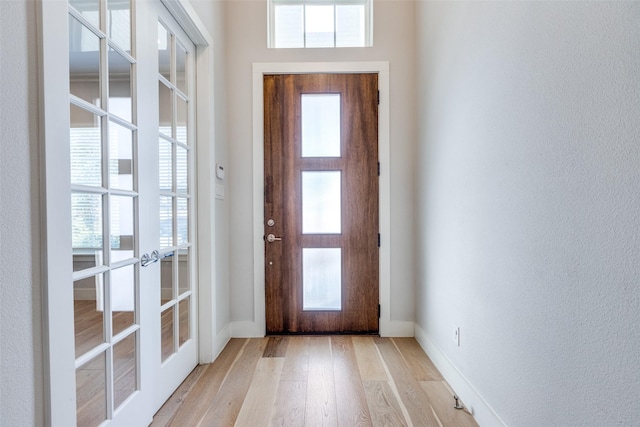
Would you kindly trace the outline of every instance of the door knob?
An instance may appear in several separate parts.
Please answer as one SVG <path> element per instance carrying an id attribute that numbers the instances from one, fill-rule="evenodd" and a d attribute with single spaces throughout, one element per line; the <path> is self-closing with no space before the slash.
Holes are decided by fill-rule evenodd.
<path id="1" fill-rule="evenodd" d="M 156 249 L 150 255 L 146 253 L 142 255 L 141 259 L 140 259 L 142 268 L 143 267 L 145 267 L 149 265 L 158 261 L 159 259 L 159 253 Z"/>
<path id="2" fill-rule="evenodd" d="M 267 242 L 272 243 L 276 241 L 281 241 L 282 239 L 281 237 L 277 237 L 273 234 L 268 234 L 266 238 Z"/>

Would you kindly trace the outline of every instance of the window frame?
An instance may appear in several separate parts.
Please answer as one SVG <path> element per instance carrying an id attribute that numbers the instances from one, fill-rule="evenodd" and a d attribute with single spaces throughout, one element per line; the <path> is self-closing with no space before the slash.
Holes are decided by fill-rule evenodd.
<path id="1" fill-rule="evenodd" d="M 302 47 L 276 47 L 276 41 L 275 18 L 275 7 L 278 5 L 288 5 L 293 6 L 297 5 L 306 6 L 326 5 L 330 6 L 345 5 L 364 5 L 365 16 L 364 17 L 364 46 L 336 46 L 335 39 L 335 14 L 334 17 L 334 42 L 333 46 L 323 47 L 332 49 L 339 48 L 360 48 L 373 46 L 373 0 L 267 0 L 268 4 L 267 21 L 267 30 L 268 34 L 267 43 L 267 47 L 273 49 L 313 49 L 317 47 L 306 47 L 306 38 Z M 305 23 L 303 18 L 303 34 L 306 34 Z"/>

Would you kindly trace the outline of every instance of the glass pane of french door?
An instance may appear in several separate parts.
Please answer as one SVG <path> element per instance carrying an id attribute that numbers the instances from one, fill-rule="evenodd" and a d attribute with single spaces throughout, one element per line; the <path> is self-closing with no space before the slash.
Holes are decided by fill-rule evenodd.
<path id="1" fill-rule="evenodd" d="M 135 113 L 131 107 L 136 104 L 134 85 L 135 52 L 132 48 L 131 2 L 127 0 L 98 0 L 86 1 L 70 0 L 69 5 L 69 50 L 71 190 L 74 320 L 75 327 L 76 405 L 77 425 L 96 426 L 113 418 L 119 407 L 139 389 L 140 356 L 139 351 L 140 323 L 139 306 L 140 284 L 138 244 L 139 240 L 138 222 L 139 196 L 137 189 L 137 160 L 133 154 L 138 130 Z"/>

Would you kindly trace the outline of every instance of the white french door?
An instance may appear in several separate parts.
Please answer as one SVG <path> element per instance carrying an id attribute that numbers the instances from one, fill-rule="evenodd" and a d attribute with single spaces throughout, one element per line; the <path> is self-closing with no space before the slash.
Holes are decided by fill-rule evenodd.
<path id="1" fill-rule="evenodd" d="M 154 413 L 197 363 L 195 262 L 194 121 L 194 46 L 159 1 L 91 0 L 43 1 L 44 130 L 45 146 L 47 237 L 46 297 L 50 395 L 47 401 L 51 426 L 140 426 L 149 424 Z"/>
<path id="2" fill-rule="evenodd" d="M 195 275 L 195 222 L 193 218 L 195 210 L 194 158 L 195 112 L 195 46 L 163 5 L 155 3 L 156 12 L 148 15 L 154 19 L 149 23 L 157 29 L 157 53 L 155 82 L 158 95 L 158 157 L 159 209 L 160 227 L 159 254 L 161 262 L 160 298 L 156 300 L 161 329 L 159 361 L 157 389 L 154 404 L 159 408 L 196 365 L 198 350 L 195 338 L 196 300 Z"/>

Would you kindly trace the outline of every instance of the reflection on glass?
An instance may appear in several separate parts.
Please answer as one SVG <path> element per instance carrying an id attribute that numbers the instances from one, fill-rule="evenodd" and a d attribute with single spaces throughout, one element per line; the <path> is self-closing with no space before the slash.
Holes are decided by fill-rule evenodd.
<path id="1" fill-rule="evenodd" d="M 341 157 L 341 152 L 340 125 L 341 125 L 340 94 L 302 94 L 301 99 L 302 157 Z"/>
<path id="2" fill-rule="evenodd" d="M 300 48 L 304 47 L 304 32 L 303 9 L 303 5 L 275 5 L 275 46 L 279 48 Z"/>
<path id="3" fill-rule="evenodd" d="M 72 231 L 72 245 L 74 255 L 84 254 L 93 256 L 98 251 L 102 251 L 103 247 L 102 206 L 102 196 L 98 194 L 79 193 L 75 192 L 71 195 Z M 83 269 L 81 264 L 76 267 L 74 262 L 74 271 Z M 91 261 L 94 265 L 96 265 L 95 261 Z"/>
<path id="4" fill-rule="evenodd" d="M 328 234 L 341 234 L 341 171 L 302 171 L 302 230 L 303 234 L 315 234 L 319 233 Z"/>
<path id="5" fill-rule="evenodd" d="M 188 199 L 184 198 L 177 198 L 177 245 L 182 245 L 189 242 L 189 237 L 188 232 L 189 230 L 189 225 L 188 221 L 189 217 L 189 212 Z"/>
<path id="6" fill-rule="evenodd" d="M 175 256 L 174 252 L 170 252 L 161 256 L 161 305 L 163 305 L 172 299 L 173 299 L 174 267 L 174 260 Z"/>
<path id="7" fill-rule="evenodd" d="M 179 193 L 188 193 L 188 150 L 185 148 L 178 145 L 176 148 L 176 191 Z"/>
<path id="8" fill-rule="evenodd" d="M 341 248 L 303 248 L 303 310 L 341 310 Z"/>
<path id="9" fill-rule="evenodd" d="M 173 246 L 173 210 L 172 197 L 160 197 L 160 246 L 161 248 Z"/>
<path id="10" fill-rule="evenodd" d="M 173 137 L 172 132 L 172 101 L 171 103 L 172 94 L 171 90 L 166 85 L 159 81 L 159 133 L 169 137 Z"/>
<path id="11" fill-rule="evenodd" d="M 111 276 L 111 285 L 110 289 L 111 299 L 112 321 L 113 337 L 130 326 L 134 324 L 135 318 L 134 314 L 135 304 L 135 281 L 134 266 L 130 265 L 122 268 L 115 269 L 110 272 Z"/>
<path id="12" fill-rule="evenodd" d="M 186 70 L 187 56 L 187 52 L 180 44 L 176 43 L 176 81 L 175 83 L 178 89 L 184 93 L 188 92 L 187 91 Z"/>
<path id="13" fill-rule="evenodd" d="M 172 185 L 172 178 L 173 174 L 172 169 L 172 143 L 160 137 L 159 144 L 159 177 L 160 191 L 165 192 L 170 192 L 173 190 Z"/>
<path id="14" fill-rule="evenodd" d="M 77 422 L 77 426 L 97 426 L 106 419 L 106 357 L 105 353 L 101 353 L 100 355 L 80 367 L 76 369 L 76 400 Z"/>
<path id="15" fill-rule="evenodd" d="M 90 22 L 98 28 L 99 26 L 99 0 L 69 0 L 69 4 L 75 9 L 84 17 Z"/>
<path id="16" fill-rule="evenodd" d="M 114 398 L 114 408 L 118 408 L 137 388 L 137 370 L 136 341 L 137 333 L 135 332 L 113 346 L 113 358 Z"/>
<path id="17" fill-rule="evenodd" d="M 118 52 L 110 48 L 109 53 L 109 111 L 121 118 L 130 122 L 132 121 L 132 102 L 131 98 L 132 94 L 131 75 L 131 63 Z"/>
<path id="18" fill-rule="evenodd" d="M 91 31 L 70 15 L 69 18 L 69 62 L 70 84 L 70 93 L 94 105 L 101 106 L 100 97 L 100 39 Z"/>
<path id="19" fill-rule="evenodd" d="M 94 295 L 85 299 L 74 298 L 74 320 L 75 342 L 75 358 L 79 357 L 104 342 L 104 322 L 103 311 L 98 306 L 98 302 L 101 302 L 103 297 L 103 287 L 96 285 L 103 282 L 103 274 L 102 274 L 73 282 L 74 295 Z"/>
<path id="20" fill-rule="evenodd" d="M 170 34 L 162 24 L 158 22 L 158 52 L 159 60 L 158 69 L 160 74 L 170 81 L 170 74 L 171 52 L 171 38 Z"/>
<path id="21" fill-rule="evenodd" d="M 112 250 L 112 255 L 111 263 L 132 257 L 134 246 L 134 198 L 127 196 L 111 196 L 110 203 L 110 246 Z"/>
<path id="22" fill-rule="evenodd" d="M 71 183 L 90 186 L 100 187 L 102 183 L 102 155 L 101 132 L 101 121 L 99 117 L 71 103 L 70 108 L 70 161 Z"/>
<path id="23" fill-rule="evenodd" d="M 163 362 L 170 356 L 174 353 L 174 312 L 175 304 L 166 310 L 161 314 L 161 361 Z"/>
<path id="24" fill-rule="evenodd" d="M 113 122 L 109 122 L 109 159 L 110 188 L 126 190 L 133 190 L 133 135 L 132 131 Z"/>
<path id="25" fill-rule="evenodd" d="M 334 5 L 321 5 L 311 6 L 307 5 L 305 8 L 305 20 L 306 42 L 306 47 L 334 47 Z"/>
<path id="26" fill-rule="evenodd" d="M 131 45 L 130 4 L 130 0 L 108 0 L 107 5 L 108 9 L 107 14 L 107 19 L 108 33 L 111 40 L 120 46 L 124 51 L 131 51 Z"/>
<path id="27" fill-rule="evenodd" d="M 336 5 L 336 47 L 344 47 L 365 46 L 365 5 Z"/>
<path id="28" fill-rule="evenodd" d="M 178 286 L 179 296 L 190 290 L 190 249 L 186 248 L 187 249 L 180 249 L 178 252 L 179 256 L 178 261 L 179 266 L 178 271 Z"/>
<path id="29" fill-rule="evenodd" d="M 181 301 L 178 306 L 179 314 L 179 347 L 183 345 L 189 339 L 190 333 L 189 326 L 190 310 L 190 297 L 189 297 Z"/>
<path id="30" fill-rule="evenodd" d="M 188 122 L 188 103 L 178 95 L 176 105 L 177 111 L 177 115 L 176 132 L 175 139 L 182 143 L 187 144 Z"/>

